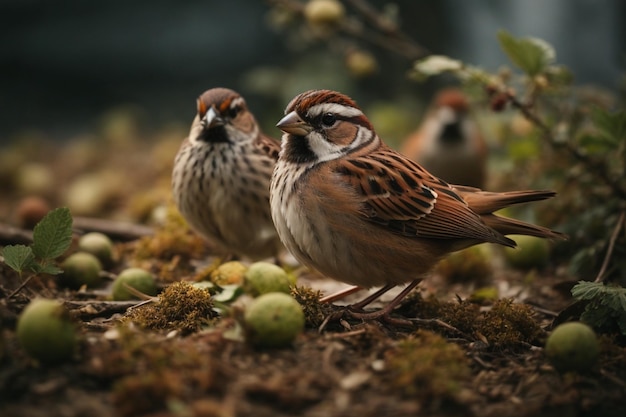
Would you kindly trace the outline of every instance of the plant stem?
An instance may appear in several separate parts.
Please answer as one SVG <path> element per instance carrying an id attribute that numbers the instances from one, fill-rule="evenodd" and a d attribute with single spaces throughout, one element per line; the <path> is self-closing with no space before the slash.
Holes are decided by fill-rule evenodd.
<path id="1" fill-rule="evenodd" d="M 593 158 L 582 152 L 576 147 L 568 142 L 557 141 L 548 125 L 532 111 L 530 107 L 521 102 L 512 91 L 507 91 L 507 95 L 513 107 L 517 109 L 532 123 L 541 130 L 543 138 L 554 148 L 563 148 L 574 158 L 585 165 L 589 172 L 601 179 L 603 183 L 610 187 L 613 193 L 626 202 L 626 190 L 616 181 L 611 176 L 608 168 L 603 161 Z"/>
<path id="2" fill-rule="evenodd" d="M 612 234 L 608 244 L 607 251 L 604 258 L 603 263 L 599 272 L 594 281 L 595 282 L 606 282 L 603 278 L 606 273 L 610 259 L 611 259 L 616 241 L 620 231 L 623 227 L 626 213 L 626 211 L 622 211 Z"/>

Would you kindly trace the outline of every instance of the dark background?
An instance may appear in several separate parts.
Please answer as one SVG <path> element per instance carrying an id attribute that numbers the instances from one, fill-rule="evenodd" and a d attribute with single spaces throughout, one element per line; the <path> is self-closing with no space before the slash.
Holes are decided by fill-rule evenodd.
<path id="1" fill-rule="evenodd" d="M 7 141 L 26 130 L 39 129 L 49 136 L 61 138 L 91 128 L 101 114 L 115 106 L 133 104 L 144 110 L 150 125 L 156 128 L 173 121 L 189 123 L 195 111 L 195 99 L 202 91 L 215 86 L 227 86 L 241 91 L 261 118 L 277 119 L 276 109 L 284 107 L 290 97 L 306 88 L 319 87 L 336 88 L 363 100 L 374 98 L 392 101 L 400 94 L 427 95 L 434 86 L 415 83 L 404 77 L 412 62 L 375 48 L 380 64 L 380 73 L 366 81 L 348 82 L 340 58 L 323 45 L 300 49 L 287 39 L 288 35 L 271 29 L 267 22 L 268 4 L 259 0 L 214 1 L 79 1 L 1 0 L 0 5 L 0 141 Z M 537 36 L 555 45 L 558 61 L 572 69 L 578 84 L 593 84 L 615 91 L 623 84 L 625 8 L 620 0 L 457 0 L 435 1 L 400 0 L 396 3 L 401 13 L 402 28 L 418 42 L 434 52 L 449 55 L 492 70 L 507 61 L 498 46 L 495 35 L 498 29 L 506 29 L 516 36 Z M 259 87 L 259 68 L 285 75 L 280 94 L 268 94 L 268 86 Z M 378 7 L 387 2 L 371 1 Z"/>

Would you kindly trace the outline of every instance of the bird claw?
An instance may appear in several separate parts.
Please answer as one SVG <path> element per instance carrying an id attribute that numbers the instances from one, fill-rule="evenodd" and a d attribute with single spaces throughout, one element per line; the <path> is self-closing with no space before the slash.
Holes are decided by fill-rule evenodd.
<path id="1" fill-rule="evenodd" d="M 414 328 L 415 324 L 413 320 L 399 318 L 391 316 L 391 311 L 389 311 L 385 308 L 373 311 L 367 311 L 360 309 L 353 309 L 352 306 L 348 306 L 330 314 L 326 317 L 318 329 L 318 332 L 322 332 L 327 325 L 332 322 L 339 322 L 346 318 L 350 318 L 365 321 L 373 321 L 377 320 L 384 323 L 395 326 Z"/>

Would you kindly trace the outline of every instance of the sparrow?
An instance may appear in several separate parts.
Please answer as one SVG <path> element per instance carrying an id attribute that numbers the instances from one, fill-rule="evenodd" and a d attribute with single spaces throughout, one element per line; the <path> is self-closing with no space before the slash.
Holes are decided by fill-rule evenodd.
<path id="1" fill-rule="evenodd" d="M 480 188 L 484 186 L 485 181 L 488 150 L 478 125 L 470 116 L 469 102 L 466 97 L 459 89 L 449 88 L 440 91 L 433 100 L 419 128 L 405 139 L 401 148 L 400 152 L 416 162 L 433 174 L 453 184 L 471 186 Z"/>
<path id="2" fill-rule="evenodd" d="M 555 196 L 554 191 L 538 190 L 503 192 L 487 192 L 474 187 L 451 185 L 430 173 L 418 164 L 386 145 L 379 137 L 366 116 L 353 100 L 344 94 L 328 90 L 311 90 L 296 96 L 287 106 L 284 117 L 276 124 L 283 132 L 280 154 L 271 180 L 270 193 L 271 214 L 280 239 L 299 262 L 333 279 L 364 288 L 383 287 L 371 296 L 351 306 L 349 315 L 365 319 L 381 318 L 393 322 L 390 313 L 437 262 L 447 254 L 484 242 L 514 247 L 516 242 L 504 235 L 519 234 L 550 238 L 563 238 L 561 233 L 517 220 L 498 216 L 494 212 L 509 205 L 545 199 Z M 407 283 L 406 287 L 382 309 L 371 312 L 362 308 L 392 288 Z"/>
<path id="3" fill-rule="evenodd" d="M 255 260 L 277 256 L 282 247 L 271 218 L 269 202 L 269 186 L 272 173 L 280 148 L 279 142 L 263 134 L 241 95 L 232 90 L 224 88 L 213 88 L 203 93 L 197 100 L 197 113 L 192 123 L 188 137 L 184 139 L 175 159 L 172 176 L 173 199 L 178 209 L 193 230 L 215 245 L 227 255 L 243 256 Z"/>

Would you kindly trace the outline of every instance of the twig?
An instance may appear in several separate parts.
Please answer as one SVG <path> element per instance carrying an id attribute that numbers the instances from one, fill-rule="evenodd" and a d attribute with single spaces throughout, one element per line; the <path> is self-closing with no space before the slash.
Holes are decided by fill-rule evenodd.
<path id="1" fill-rule="evenodd" d="M 345 19 L 338 25 L 337 30 L 355 38 L 361 39 L 373 44 L 389 50 L 407 58 L 413 60 L 425 57 L 430 53 L 427 49 L 419 45 L 407 35 L 400 31 L 398 27 L 387 19 L 380 17 L 380 13 L 368 3 L 364 0 L 346 0 L 355 10 L 360 15 L 374 27 L 374 31 L 369 31 L 361 25 L 355 24 L 348 19 Z M 279 6 L 291 11 L 299 15 L 304 15 L 304 3 L 294 0 L 267 0 L 268 4 Z"/>
<path id="2" fill-rule="evenodd" d="M 620 231 L 624 224 L 625 216 L 626 212 L 622 211 L 612 234 L 610 238 L 608 246 L 607 251 L 604 258 L 603 263 L 598 274 L 593 282 L 606 282 L 603 278 L 606 273 L 610 259 L 611 259 L 616 241 Z"/>
<path id="3" fill-rule="evenodd" d="M 127 222 L 97 218 L 77 217 L 73 217 L 73 227 L 84 232 L 100 232 L 114 239 L 125 241 L 135 240 L 145 236 L 153 235 L 154 231 L 151 227 L 143 225 Z"/>
<path id="4" fill-rule="evenodd" d="M 116 240 L 125 241 L 135 240 L 145 236 L 149 236 L 154 234 L 153 228 L 143 225 L 127 222 L 105 219 L 81 217 L 73 217 L 73 227 L 81 233 L 90 232 L 100 232 Z M 28 245 L 33 243 L 33 235 L 32 231 L 12 226 L 4 223 L 0 223 L 0 245 L 19 244 L 23 244 Z"/>
<path id="5" fill-rule="evenodd" d="M 27 245 L 33 243 L 33 236 L 32 231 L 15 227 L 4 223 L 0 223 L 0 245 L 15 244 L 23 244 Z"/>
<path id="6" fill-rule="evenodd" d="M 30 281 L 36 274 L 31 274 L 13 291 L 7 296 L 7 299 L 10 299 L 15 295 L 21 291 Z"/>
<path id="7" fill-rule="evenodd" d="M 115 313 L 122 313 L 129 309 L 145 303 L 145 300 L 119 301 L 100 301 L 96 300 L 82 301 L 65 300 L 64 303 L 69 309 L 74 309 L 79 310 L 81 316 L 100 317 L 113 315 Z M 92 307 L 94 311 L 88 311 L 85 307 Z"/>
<path id="8" fill-rule="evenodd" d="M 581 152 L 578 148 L 568 142 L 562 142 L 555 140 L 553 133 L 546 123 L 533 112 L 530 107 L 519 100 L 513 91 L 509 90 L 506 93 L 509 100 L 513 107 L 517 109 L 531 122 L 542 131 L 544 139 L 554 148 L 564 148 L 572 156 L 580 162 L 586 165 L 589 171 L 601 178 L 605 184 L 609 186 L 613 192 L 621 199 L 626 201 L 626 190 L 622 188 L 618 182 L 612 177 L 605 163 L 601 160 L 593 158 L 586 154 Z"/>

